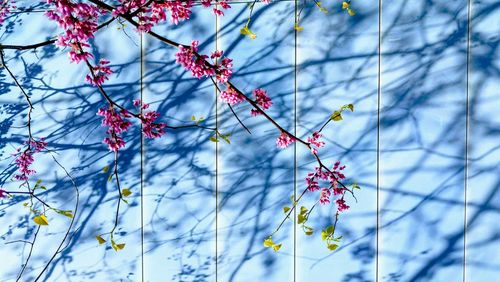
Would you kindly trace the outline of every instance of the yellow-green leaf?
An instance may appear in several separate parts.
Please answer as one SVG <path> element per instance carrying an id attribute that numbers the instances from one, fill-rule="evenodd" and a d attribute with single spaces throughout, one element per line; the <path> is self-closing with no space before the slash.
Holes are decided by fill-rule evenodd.
<path id="1" fill-rule="evenodd" d="M 348 105 L 344 105 L 342 108 L 342 110 L 344 110 L 348 109 L 352 112 L 354 112 L 354 105 L 352 104 L 346 104 Z"/>
<path id="2" fill-rule="evenodd" d="M 58 213 L 65 216 L 69 218 L 73 218 L 73 214 L 71 210 L 58 210 L 57 213 Z"/>
<path id="3" fill-rule="evenodd" d="M 133 193 L 129 190 L 131 189 L 126 188 L 124 189 L 122 189 L 122 195 L 125 197 L 127 197 L 131 195 Z"/>
<path id="4" fill-rule="evenodd" d="M 109 170 L 109 166 L 106 166 L 101 170 L 105 173 L 107 173 Z"/>
<path id="5" fill-rule="evenodd" d="M 287 206 L 286 206 L 282 208 L 284 209 L 283 210 L 285 214 L 289 212 L 291 208 Z"/>
<path id="6" fill-rule="evenodd" d="M 305 234 L 308 236 L 314 235 L 313 234 L 314 231 L 312 230 L 308 230 L 304 232 L 306 233 Z"/>
<path id="7" fill-rule="evenodd" d="M 257 35 L 251 31 L 248 27 L 249 26 L 244 26 L 241 30 L 240 28 L 240 33 L 245 36 L 249 36 L 252 39 L 256 39 L 257 37 Z"/>
<path id="8" fill-rule="evenodd" d="M 304 206 L 301 206 L 300 213 L 300 214 L 304 214 L 307 213 L 308 209 Z"/>
<path id="9" fill-rule="evenodd" d="M 272 247 L 275 252 L 279 251 L 282 245 L 283 244 L 276 244 L 278 245 L 273 245 Z"/>
<path id="10" fill-rule="evenodd" d="M 273 242 L 271 237 L 268 237 L 263 243 L 266 248 L 269 247 L 271 247 L 275 245 L 274 242 Z"/>
<path id="11" fill-rule="evenodd" d="M 101 237 L 103 236 L 98 235 L 94 237 L 96 238 L 96 240 L 100 243 L 98 244 L 102 244 L 106 243 L 106 240 Z"/>
<path id="12" fill-rule="evenodd" d="M 228 134 L 226 135 L 220 134 L 221 138 L 229 144 L 231 144 L 231 142 L 229 138 L 231 136 Z"/>
<path id="13" fill-rule="evenodd" d="M 345 9 L 349 8 L 350 4 L 347 2 L 343 2 L 342 4 L 342 8 Z"/>
<path id="14" fill-rule="evenodd" d="M 325 241 L 328 237 L 329 235 L 324 229 L 321 233 L 322 240 Z"/>
<path id="15" fill-rule="evenodd" d="M 111 243 L 112 241 L 112 246 L 115 251 L 121 250 L 125 247 L 125 243 L 116 244 L 112 239 Z"/>
<path id="16" fill-rule="evenodd" d="M 45 215 L 37 215 L 39 216 L 35 216 L 33 219 L 34 222 L 39 225 L 47 225 L 49 224 L 48 220 Z"/>
<path id="17" fill-rule="evenodd" d="M 191 118 L 192 121 L 195 121 L 196 119 L 197 118 L 193 115 Z"/>
<path id="18" fill-rule="evenodd" d="M 354 16 L 356 14 L 355 11 L 349 8 L 348 7 L 347 11 L 350 16 Z"/>
<path id="19" fill-rule="evenodd" d="M 327 247 L 329 250 L 333 251 L 337 249 L 338 247 L 338 245 L 336 244 L 328 244 Z"/>
<path id="20" fill-rule="evenodd" d="M 304 214 L 299 214 L 298 217 L 298 222 L 296 223 L 301 224 L 305 222 L 306 222 L 306 218 Z"/>
<path id="21" fill-rule="evenodd" d="M 215 142 L 219 142 L 219 141 L 215 136 L 211 136 L 209 139 L 210 141 Z"/>
<path id="22" fill-rule="evenodd" d="M 331 119 L 335 121 L 339 121 L 343 119 L 341 115 L 341 112 L 339 111 L 333 111 L 335 112 L 331 115 Z"/>
<path id="23" fill-rule="evenodd" d="M 305 29 L 297 23 L 294 25 L 294 29 L 300 32 L 301 31 Z"/>
<path id="24" fill-rule="evenodd" d="M 326 231 L 329 235 L 333 234 L 334 230 L 335 230 L 333 225 L 331 225 L 327 227 Z"/>

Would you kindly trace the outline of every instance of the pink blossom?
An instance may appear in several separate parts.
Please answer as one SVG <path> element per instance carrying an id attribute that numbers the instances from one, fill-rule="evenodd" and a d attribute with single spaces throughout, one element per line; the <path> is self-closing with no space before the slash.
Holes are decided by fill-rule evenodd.
<path id="1" fill-rule="evenodd" d="M 215 64 L 216 74 L 216 80 L 220 83 L 224 83 L 228 82 L 228 81 L 232 75 L 233 71 L 232 70 L 233 65 L 232 63 L 232 59 L 226 57 L 222 59 L 220 64 Z"/>
<path id="2" fill-rule="evenodd" d="M 318 140 L 322 137 L 322 133 L 315 131 L 312 136 L 308 137 L 307 142 L 310 143 L 311 147 L 311 151 L 313 154 L 317 154 L 318 153 L 317 148 L 320 148 L 324 146 L 325 144 L 325 142 Z"/>
<path id="3" fill-rule="evenodd" d="M 327 188 L 322 188 L 320 194 L 320 198 L 319 200 L 321 204 L 325 204 L 330 203 L 330 197 L 331 193 L 329 189 Z"/>
<path id="4" fill-rule="evenodd" d="M 261 1 L 265 4 L 270 4 L 271 0 L 263 0 Z"/>
<path id="5" fill-rule="evenodd" d="M 342 212 L 349 209 L 351 207 L 346 204 L 344 199 L 342 197 L 341 199 L 337 199 L 336 201 L 338 212 Z"/>
<path id="6" fill-rule="evenodd" d="M 0 190 L 0 198 L 5 198 L 7 196 L 7 192 L 5 190 L 1 189 Z"/>
<path id="7" fill-rule="evenodd" d="M 318 183 L 315 179 L 315 178 L 314 174 L 309 174 L 309 177 L 305 178 L 307 185 L 307 187 L 308 191 L 312 192 L 320 189 L 320 187 Z"/>
<path id="8" fill-rule="evenodd" d="M 88 74 L 85 79 L 91 84 L 95 86 L 101 86 L 105 82 L 104 81 L 109 79 L 109 75 L 113 73 L 113 71 L 108 67 L 109 61 L 102 59 L 101 58 L 98 65 L 93 67 L 93 71 L 92 74 Z"/>
<path id="9" fill-rule="evenodd" d="M 103 117 L 102 126 L 106 126 L 108 127 L 107 131 L 108 137 L 105 138 L 103 142 L 108 145 L 110 150 L 115 152 L 126 145 L 120 134 L 128 130 L 131 125 L 129 121 L 123 119 L 129 117 L 128 112 L 124 111 L 118 112 L 113 108 L 111 107 L 107 109 L 100 108 L 96 114 Z"/>
<path id="10" fill-rule="evenodd" d="M 138 31 L 143 32 L 149 32 L 154 26 L 160 22 L 166 21 L 167 17 L 167 11 L 171 14 L 170 18 L 171 22 L 177 25 L 181 21 L 186 20 L 190 18 L 193 2 L 190 0 L 174 0 L 159 2 L 161 1 L 155 1 L 151 2 L 146 0 L 120 0 L 121 5 L 118 6 L 113 12 L 114 16 L 124 15 L 134 13 L 138 23 L 139 23 Z M 148 7 L 144 5 L 148 3 Z"/>
<path id="11" fill-rule="evenodd" d="M 93 38 L 98 26 L 98 19 L 104 12 L 94 5 L 83 3 L 74 3 L 70 0 L 47 0 L 47 4 L 53 4 L 55 9 L 47 12 L 45 14 L 49 19 L 57 22 L 61 28 L 65 30 L 64 34 L 59 35 L 56 44 L 63 47 L 70 47 L 71 49 L 69 53 L 70 60 L 77 63 L 83 60 L 89 59 L 92 55 L 84 49 L 89 47 L 88 43 L 89 39 Z"/>
<path id="12" fill-rule="evenodd" d="M 230 87 L 220 93 L 220 96 L 221 100 L 227 103 L 232 105 L 237 104 L 245 100 L 245 97 L 235 90 L 232 88 Z"/>
<path id="13" fill-rule="evenodd" d="M 220 83 L 226 83 L 230 78 L 232 74 L 232 59 L 225 57 L 222 59 L 223 51 L 218 50 L 213 52 L 210 57 L 212 59 L 217 59 L 222 58 L 221 60 L 217 60 L 211 65 L 207 62 L 208 56 L 206 55 L 201 55 L 197 54 L 199 41 L 192 41 L 191 46 L 189 47 L 183 46 L 179 46 L 179 50 L 176 54 L 176 61 L 187 70 L 191 71 L 193 76 L 197 78 L 216 76 L 216 81 Z"/>
<path id="14" fill-rule="evenodd" d="M 7 16 L 12 10 L 16 8 L 14 0 L 0 0 L 0 26 L 2 25 L 4 21 Z"/>
<path id="15" fill-rule="evenodd" d="M 297 140 L 293 137 L 284 132 L 282 132 L 280 136 L 277 138 L 276 143 L 277 147 L 283 149 L 287 147 L 291 144 Z"/>
<path id="16" fill-rule="evenodd" d="M 166 124 L 162 123 L 155 123 L 155 120 L 161 115 L 155 111 L 145 111 L 138 116 L 141 121 L 142 125 L 142 131 L 144 135 L 148 138 L 158 138 L 165 134 L 165 130 Z M 145 103 L 138 99 L 133 101 L 134 106 L 141 107 L 142 103 L 142 110 L 145 110 L 149 108 L 149 104 Z"/>
<path id="17" fill-rule="evenodd" d="M 27 181 L 30 175 L 36 174 L 36 171 L 30 168 L 34 161 L 34 154 L 39 152 L 46 148 L 47 144 L 42 137 L 39 141 L 32 139 L 26 142 L 27 148 L 16 158 L 15 162 L 17 166 L 17 170 L 18 174 L 14 175 L 15 179 L 23 181 Z"/>
<path id="18" fill-rule="evenodd" d="M 255 102 L 260 106 L 262 110 L 266 110 L 270 108 L 272 104 L 272 100 L 268 97 L 267 92 L 263 89 L 256 89 L 252 92 L 255 98 Z M 261 112 L 255 109 L 251 109 L 251 115 L 254 116 L 261 114 Z"/>
<path id="19" fill-rule="evenodd" d="M 190 70 L 193 76 L 197 78 L 201 78 L 207 76 L 211 76 L 215 74 L 215 70 L 207 64 L 205 60 L 209 57 L 205 55 L 201 55 L 197 56 L 196 53 L 198 50 L 198 46 L 199 42 L 194 40 L 193 39 L 191 47 L 179 46 L 179 50 L 176 54 L 176 59 L 177 63 L 181 64 L 186 70 Z"/>

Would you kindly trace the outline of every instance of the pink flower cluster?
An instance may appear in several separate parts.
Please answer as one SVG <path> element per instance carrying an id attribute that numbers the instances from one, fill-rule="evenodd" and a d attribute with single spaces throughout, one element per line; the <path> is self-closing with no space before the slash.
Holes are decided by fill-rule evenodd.
<path id="1" fill-rule="evenodd" d="M 89 47 L 88 43 L 89 39 L 93 38 L 98 26 L 98 19 L 104 12 L 94 5 L 83 3 L 74 3 L 70 0 L 47 0 L 47 4 L 53 4 L 56 8 L 45 13 L 50 20 L 56 21 L 65 31 L 62 35 L 59 36 L 56 44 L 63 47 L 70 47 L 71 49 L 69 55 L 72 62 L 79 62 L 91 58 L 93 55 L 83 49 Z"/>
<path id="2" fill-rule="evenodd" d="M 133 103 L 135 107 L 140 107 L 143 111 L 139 116 L 142 124 L 142 131 L 144 135 L 148 138 L 158 138 L 162 136 L 165 132 L 164 128 L 166 127 L 166 123 L 155 123 L 156 119 L 161 115 L 155 111 L 144 111 L 149 108 L 149 104 L 144 103 L 140 100 L 134 100 Z"/>
<path id="3" fill-rule="evenodd" d="M 308 137 L 307 141 L 310 145 L 311 151 L 313 154 L 317 154 L 318 152 L 318 150 L 316 149 L 323 147 L 325 144 L 325 142 L 319 140 L 322 136 L 322 134 L 321 133 L 316 131 L 317 132 L 313 132 L 312 136 Z"/>
<path id="4" fill-rule="evenodd" d="M 179 0 L 159 1 L 137 0 L 120 0 L 121 5 L 116 8 L 113 12 L 114 16 L 134 14 L 139 24 L 138 30 L 141 32 L 150 32 L 154 25 L 167 19 L 166 11 L 170 12 L 170 20 L 175 24 L 190 18 L 193 2 L 190 0 Z"/>
<path id="5" fill-rule="evenodd" d="M 102 126 L 107 126 L 108 128 L 107 132 L 108 136 L 104 139 L 103 143 L 107 144 L 110 150 L 116 152 L 121 148 L 125 146 L 125 142 L 121 136 L 121 133 L 127 131 L 132 124 L 125 119 L 130 117 L 129 112 L 123 111 L 118 112 L 113 108 L 111 107 L 107 109 L 102 108 L 98 110 L 97 115 L 104 117 L 102 121 Z"/>
<path id="6" fill-rule="evenodd" d="M 51 20 L 55 21 L 66 31 L 57 38 L 56 45 L 63 47 L 70 47 L 69 57 L 71 62 L 79 63 L 93 58 L 93 56 L 88 50 L 90 49 L 89 40 L 94 37 L 98 24 L 98 18 L 106 12 L 94 5 L 83 3 L 74 3 L 70 0 L 47 0 L 47 3 L 55 5 L 55 9 L 46 12 L 46 16 Z M 112 73 L 111 69 L 106 65 L 110 62 L 102 59 L 97 66 L 93 66 L 93 73 L 86 76 L 86 80 L 93 85 L 100 86 Z"/>
<path id="7" fill-rule="evenodd" d="M 220 59 L 221 57 L 220 63 L 214 63 L 216 78 L 217 82 L 222 83 L 227 83 L 231 76 L 233 72 L 232 69 L 233 65 L 232 63 L 232 59 L 226 57 L 222 58 L 224 51 L 223 53 L 222 49 L 221 51 L 214 51 L 211 55 L 211 59 Z"/>
<path id="8" fill-rule="evenodd" d="M 7 16 L 11 11 L 11 10 L 16 8 L 14 0 L 0 0 L 0 26 L 2 25 L 4 21 Z"/>
<path id="9" fill-rule="evenodd" d="M 109 75 L 113 73 L 111 69 L 107 66 L 110 62 L 107 60 L 101 59 L 98 65 L 93 67 L 93 71 L 90 75 L 89 73 L 86 77 L 86 80 L 91 84 L 95 86 L 101 86 L 105 82 L 104 81 L 109 79 Z"/>
<path id="10" fill-rule="evenodd" d="M 226 2 L 228 1 L 220 1 L 214 0 L 216 1 L 210 0 L 202 0 L 201 2 L 203 6 L 207 8 L 211 6 L 213 1 L 214 2 L 222 7 L 221 8 L 225 10 L 231 8 L 231 6 Z M 213 13 L 218 16 L 223 16 L 224 14 L 224 12 L 220 9 L 216 7 L 213 8 Z"/>
<path id="11" fill-rule="evenodd" d="M 228 88 L 220 93 L 220 96 L 221 100 L 232 105 L 237 104 L 245 100 L 245 97 L 231 87 L 228 87 Z"/>
<path id="12" fill-rule="evenodd" d="M 270 108 L 272 106 L 272 102 L 267 93 L 264 89 L 256 89 L 252 92 L 255 98 L 255 102 L 260 106 L 262 110 L 266 110 Z M 254 116 L 261 114 L 260 111 L 256 110 L 257 109 L 252 109 L 251 111 L 251 115 Z"/>
<path id="13" fill-rule="evenodd" d="M 128 119 L 132 117 L 128 111 L 124 110 L 118 111 L 111 107 L 107 109 L 102 108 L 98 110 L 97 115 L 103 116 L 102 125 L 108 127 L 106 133 L 109 135 L 103 141 L 103 143 L 107 144 L 110 150 L 116 152 L 126 144 L 121 135 L 121 134 L 125 132 L 131 127 L 132 123 Z M 148 138 L 158 138 L 165 134 L 165 130 L 166 124 L 154 122 L 160 116 L 159 112 L 148 110 L 149 104 L 143 103 L 139 100 L 134 100 L 133 105 L 141 109 L 141 113 L 135 116 L 142 122 L 142 133 Z"/>
<path id="14" fill-rule="evenodd" d="M 291 144 L 297 140 L 293 137 L 284 132 L 282 132 L 280 136 L 277 138 L 276 143 L 277 147 L 283 149 L 287 147 Z"/>
<path id="15" fill-rule="evenodd" d="M 6 197 L 7 193 L 5 190 L 1 189 L 0 190 L 0 199 Z"/>
<path id="16" fill-rule="evenodd" d="M 325 204 L 330 203 L 332 192 L 334 196 L 339 196 L 343 195 L 346 191 L 346 189 L 342 187 L 339 187 L 339 180 L 345 179 L 345 175 L 341 172 L 345 169 L 345 166 L 341 166 L 340 162 L 336 162 L 330 172 L 321 168 L 322 167 L 316 167 L 314 172 L 308 173 L 308 175 L 305 179 L 307 186 L 308 191 L 312 192 L 320 190 L 320 198 L 319 200 L 321 204 Z M 349 207 L 345 202 L 345 201 L 342 197 L 336 200 L 338 212 L 346 211 Z M 324 181 L 328 182 L 328 187 L 324 188 L 320 188 L 319 181 Z"/>
<path id="17" fill-rule="evenodd" d="M 176 54 L 176 61 L 187 70 L 191 71 L 192 75 L 197 78 L 207 77 L 215 75 L 218 83 L 227 83 L 232 74 L 232 59 L 226 57 L 222 58 L 223 54 L 223 51 L 216 51 L 211 54 L 212 59 L 221 59 L 220 62 L 216 61 L 212 65 L 207 62 L 208 56 L 206 55 L 201 55 L 197 54 L 198 50 L 199 41 L 193 40 L 190 47 L 183 46 L 179 46 L 179 50 Z"/>
<path id="18" fill-rule="evenodd" d="M 192 47 L 179 46 L 179 50 L 176 54 L 176 61 L 186 69 L 191 71 L 193 76 L 197 78 L 201 78 L 205 76 L 211 76 L 215 74 L 214 69 L 207 65 L 205 59 L 209 57 L 205 55 L 196 56 L 196 52 L 198 51 L 198 47 L 199 41 L 193 40 L 191 46 Z"/>
<path id="19" fill-rule="evenodd" d="M 39 152 L 46 148 L 47 144 L 44 140 L 42 137 L 39 141 L 31 140 L 26 143 L 27 145 L 26 149 L 17 157 L 15 161 L 17 168 L 18 174 L 14 175 L 15 179 L 23 181 L 27 181 L 30 175 L 36 174 L 36 170 L 30 169 L 30 167 L 34 161 L 34 154 Z M 20 151 L 20 149 L 17 150 Z"/>

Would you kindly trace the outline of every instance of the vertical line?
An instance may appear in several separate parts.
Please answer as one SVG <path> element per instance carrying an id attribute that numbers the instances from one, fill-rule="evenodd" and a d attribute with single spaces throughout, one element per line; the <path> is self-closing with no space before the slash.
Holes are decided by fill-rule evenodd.
<path id="1" fill-rule="evenodd" d="M 298 80 L 297 82 L 298 74 L 298 36 L 298 30 L 294 28 L 294 135 L 297 136 L 297 106 Z M 293 243 L 293 281 L 296 281 L 297 271 L 297 238 L 296 234 L 297 224 L 296 220 L 297 216 L 296 213 L 296 209 L 294 209 L 294 214 Z M 298 168 L 297 159 L 297 145 L 294 141 L 294 199 L 297 195 L 297 172 Z M 298 25 L 298 0 L 295 0 L 294 5 L 294 27 Z"/>
<path id="2" fill-rule="evenodd" d="M 143 124 L 142 126 L 142 122 L 140 126 L 141 131 L 140 138 L 140 191 L 140 200 L 141 230 L 141 281 L 144 281 L 145 274 L 144 259 L 144 138 L 142 134 Z M 140 35 L 140 92 L 141 106 L 140 110 L 141 116 L 143 111 L 142 106 L 144 87 L 144 80 L 143 82 L 144 74 L 145 63 L 144 56 L 144 37 L 142 33 Z"/>
<path id="3" fill-rule="evenodd" d="M 466 65 L 466 117 L 465 142 L 465 171 L 464 176 L 465 180 L 464 185 L 464 219 L 463 226 L 464 230 L 463 249 L 463 281 L 465 282 L 466 280 L 467 254 L 466 250 L 467 246 L 467 212 L 468 194 L 469 162 L 469 137 L 470 115 L 470 81 L 471 59 L 472 54 L 471 53 L 472 19 L 472 4 L 471 0 L 467 0 L 467 44 L 466 48 L 467 52 Z"/>
<path id="4" fill-rule="evenodd" d="M 376 195 L 376 257 L 375 268 L 376 281 L 379 281 L 379 258 L 380 236 L 380 181 L 380 144 L 381 122 L 381 96 L 382 92 L 381 87 L 381 77 L 382 39 L 382 0 L 379 0 L 378 3 L 379 7 L 378 14 L 378 66 L 377 89 L 377 148 L 376 181 L 377 190 Z"/>
<path id="5" fill-rule="evenodd" d="M 219 211 L 218 182 L 218 157 L 219 151 L 218 142 L 214 142 L 215 144 L 215 203 L 215 246 L 215 281 L 218 282 L 218 215 Z M 217 99 L 218 95 L 218 89 L 214 84 L 215 100 L 215 108 L 216 130 L 218 131 L 219 120 L 218 119 L 218 103 Z M 215 49 L 218 50 L 219 46 L 219 41 L 218 43 L 219 35 L 219 25 L 218 18 L 219 17 L 215 16 Z M 217 57 L 216 60 L 217 63 Z"/>

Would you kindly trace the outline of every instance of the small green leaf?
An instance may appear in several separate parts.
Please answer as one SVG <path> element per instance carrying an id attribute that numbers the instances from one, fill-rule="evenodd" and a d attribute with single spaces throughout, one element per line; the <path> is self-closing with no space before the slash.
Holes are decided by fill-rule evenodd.
<path id="1" fill-rule="evenodd" d="M 291 208 L 287 206 L 286 206 L 284 208 L 283 206 L 283 211 L 286 215 L 290 210 Z"/>
<path id="2" fill-rule="evenodd" d="M 352 184 L 352 188 L 355 189 L 361 189 L 359 185 L 357 183 L 353 183 L 355 184 Z"/>
<path id="3" fill-rule="evenodd" d="M 112 246 L 115 251 L 121 250 L 125 247 L 125 243 L 116 244 L 114 240 L 111 240 Z"/>
<path id="4" fill-rule="evenodd" d="M 308 209 L 304 206 L 301 206 L 300 210 L 300 214 L 304 214 L 307 213 Z"/>
<path id="5" fill-rule="evenodd" d="M 257 35 L 251 31 L 248 27 L 249 26 L 244 26 L 241 30 L 240 28 L 240 32 L 242 35 L 250 37 L 252 39 L 256 39 L 257 37 Z"/>
<path id="6" fill-rule="evenodd" d="M 354 112 L 354 105 L 352 104 L 346 104 L 348 105 L 344 105 L 341 109 L 342 110 L 346 110 L 348 109 L 352 112 Z"/>
<path id="7" fill-rule="evenodd" d="M 34 222 L 39 225 L 47 225 L 49 224 L 48 220 L 45 215 L 42 214 L 42 215 L 35 216 L 33 219 Z"/>
<path id="8" fill-rule="evenodd" d="M 220 137 L 224 140 L 229 144 L 231 144 L 231 142 L 229 138 L 230 136 L 230 134 L 225 135 L 221 134 L 220 133 Z"/>
<path id="9" fill-rule="evenodd" d="M 334 230 L 335 230 L 333 225 L 331 225 L 327 227 L 326 231 L 329 235 L 333 234 Z"/>
<path id="10" fill-rule="evenodd" d="M 279 251 L 282 245 L 283 244 L 276 244 L 272 246 L 272 247 L 275 252 Z"/>
<path id="11" fill-rule="evenodd" d="M 343 119 L 341 115 L 341 112 L 339 111 L 333 111 L 335 112 L 331 115 L 331 119 L 335 121 L 339 121 Z"/>
<path id="12" fill-rule="evenodd" d="M 350 5 L 349 2 L 343 2 L 342 4 L 342 8 L 345 9 L 349 8 Z"/>
<path id="13" fill-rule="evenodd" d="M 96 238 L 96 240 L 100 243 L 98 244 L 102 244 L 106 243 L 106 240 L 101 237 L 103 236 L 98 235 L 94 237 Z"/>
<path id="14" fill-rule="evenodd" d="M 338 247 L 338 245 L 336 244 L 328 244 L 327 247 L 329 250 L 333 251 L 337 249 Z"/>
<path id="15" fill-rule="evenodd" d="M 303 214 L 299 214 L 298 217 L 298 222 L 296 223 L 300 224 L 305 223 L 307 220 L 306 216 Z"/>
<path id="16" fill-rule="evenodd" d="M 209 139 L 210 141 L 215 142 L 219 142 L 219 141 L 215 136 L 211 136 Z"/>
<path id="17" fill-rule="evenodd" d="M 122 193 L 123 197 L 127 197 L 131 195 L 133 193 L 129 190 L 131 189 L 126 188 L 124 189 L 122 189 Z"/>
<path id="18" fill-rule="evenodd" d="M 193 115 L 191 118 L 192 121 L 195 121 L 196 119 L 197 118 Z"/>
<path id="19" fill-rule="evenodd" d="M 265 239 L 263 243 L 266 248 L 271 247 L 275 245 L 272 239 L 272 237 L 267 237 L 269 238 Z"/>
<path id="20" fill-rule="evenodd" d="M 73 217 L 73 212 L 70 210 L 56 210 L 56 212 L 69 218 L 73 218 L 74 216 Z"/>
<path id="21" fill-rule="evenodd" d="M 107 173 L 109 170 L 109 166 L 106 166 L 101 170 L 105 173 Z"/>
<path id="22" fill-rule="evenodd" d="M 347 11 L 350 16 L 354 16 L 356 14 L 354 10 L 350 8 L 348 8 Z"/>
<path id="23" fill-rule="evenodd" d="M 113 176 L 113 174 L 111 174 L 109 175 L 107 180 L 109 181 L 107 182 L 112 182 Z"/>
<path id="24" fill-rule="evenodd" d="M 309 236 L 313 235 L 314 231 L 313 228 L 305 226 L 306 229 L 305 232 L 306 235 Z"/>
<path id="25" fill-rule="evenodd" d="M 297 23 L 295 23 L 294 28 L 295 30 L 299 31 L 299 32 L 304 30 L 304 28 Z"/>

